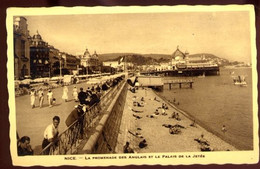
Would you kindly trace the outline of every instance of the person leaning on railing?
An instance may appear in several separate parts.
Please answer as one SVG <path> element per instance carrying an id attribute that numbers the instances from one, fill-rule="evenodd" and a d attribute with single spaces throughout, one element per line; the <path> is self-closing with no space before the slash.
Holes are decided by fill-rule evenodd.
<path id="1" fill-rule="evenodd" d="M 48 155 L 50 151 L 50 147 L 52 146 L 47 146 L 51 143 L 53 144 L 51 145 L 57 146 L 58 140 L 58 135 L 59 133 L 58 128 L 60 121 L 60 120 L 59 116 L 54 116 L 53 119 L 53 123 L 47 126 L 47 127 L 44 132 L 44 138 L 42 144 L 43 154 Z M 44 148 L 47 147 L 46 149 Z"/>
<path id="2" fill-rule="evenodd" d="M 83 109 L 82 111 L 83 105 L 79 104 L 81 105 L 77 105 L 68 116 L 65 122 L 66 126 L 68 127 L 77 120 L 78 120 L 78 124 L 80 128 L 79 133 L 80 131 L 80 138 L 84 138 L 83 137 L 84 130 L 83 129 L 84 125 L 83 127 L 84 116 L 82 116 L 84 113 Z"/>

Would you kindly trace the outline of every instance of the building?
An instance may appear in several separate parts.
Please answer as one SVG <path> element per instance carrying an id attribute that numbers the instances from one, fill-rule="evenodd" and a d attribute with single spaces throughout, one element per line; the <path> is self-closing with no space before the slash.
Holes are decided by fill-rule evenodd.
<path id="1" fill-rule="evenodd" d="M 50 51 L 49 47 L 47 42 L 44 41 L 38 31 L 37 32 L 31 39 L 30 46 L 30 63 L 31 77 L 33 78 L 46 77 L 50 77 L 51 74 L 50 69 L 49 51 Z"/>
<path id="2" fill-rule="evenodd" d="M 100 71 L 100 64 L 99 60 L 98 55 L 95 50 L 93 55 L 92 56 L 86 47 L 86 49 L 83 55 L 83 56 L 80 57 L 80 65 L 82 68 L 82 70 L 83 74 L 87 74 L 92 73 L 99 71 Z"/>
<path id="3" fill-rule="evenodd" d="M 51 76 L 54 76 L 61 75 L 60 72 L 61 70 L 64 66 L 64 60 L 61 56 L 60 51 L 53 46 L 49 45 L 48 48 L 49 46 L 49 56 L 50 66 L 50 70 Z"/>
<path id="4" fill-rule="evenodd" d="M 13 30 L 13 37 L 14 43 L 13 41 L 14 47 L 14 73 L 15 79 L 23 79 L 28 77 L 29 79 L 30 75 L 30 45 L 29 38 L 30 40 L 29 32 L 27 28 L 28 27 L 26 18 L 22 17 L 14 17 Z"/>
<path id="5" fill-rule="evenodd" d="M 187 52 L 183 53 L 183 52 L 179 50 L 179 46 L 177 46 L 177 50 L 176 48 L 175 52 L 173 52 L 172 57 L 172 66 L 176 67 L 174 66 L 177 64 L 185 64 L 188 58 L 189 53 Z"/>
<path id="6" fill-rule="evenodd" d="M 76 74 L 78 73 L 78 69 L 80 64 L 80 59 L 73 55 L 66 53 L 61 53 L 61 57 L 64 61 L 63 70 L 63 74 Z"/>

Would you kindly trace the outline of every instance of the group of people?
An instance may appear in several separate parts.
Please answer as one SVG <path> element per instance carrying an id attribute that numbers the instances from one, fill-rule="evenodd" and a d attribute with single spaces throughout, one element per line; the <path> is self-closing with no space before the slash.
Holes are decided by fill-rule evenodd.
<path id="1" fill-rule="evenodd" d="M 118 84 L 124 77 L 119 77 L 112 80 L 107 81 L 103 84 L 90 87 L 89 86 L 85 92 L 81 86 L 79 93 L 76 86 L 73 87 L 72 92 L 73 99 L 80 104 L 75 107 L 68 116 L 65 121 L 67 127 L 71 126 L 76 120 L 80 135 L 79 138 L 83 138 L 84 130 L 83 132 L 84 124 L 84 112 L 90 107 L 95 104 L 100 102 L 101 94 L 102 96 L 102 91 L 105 91 L 114 86 Z M 52 147 L 58 146 L 59 137 L 59 132 L 58 127 L 60 123 L 60 116 L 54 116 L 51 124 L 47 126 L 44 132 L 42 144 L 42 153 L 46 155 L 50 153 Z M 34 152 L 30 144 L 30 137 L 26 136 L 21 137 L 23 138 L 18 138 L 17 147 L 17 152 L 19 156 L 29 155 L 33 155 Z M 42 88 L 38 90 L 33 88 L 30 92 L 31 100 L 31 104 L 32 108 L 35 108 L 35 103 L 37 95 L 39 99 L 39 107 L 43 107 L 44 97 L 44 92 Z M 51 90 L 48 90 L 47 94 L 47 98 L 50 108 L 55 100 L 55 99 Z M 69 91 L 67 86 L 64 86 L 63 89 L 62 99 L 66 102 L 68 101 Z"/>
<path id="2" fill-rule="evenodd" d="M 39 106 L 40 108 L 43 107 L 44 97 L 44 92 L 42 88 L 39 88 L 39 90 L 37 90 L 33 88 L 32 88 L 30 92 L 31 103 L 31 107 L 34 108 L 35 108 L 36 97 L 38 96 L 39 100 Z M 55 101 L 55 98 L 53 97 L 53 93 L 51 89 L 49 89 L 46 95 L 47 95 L 47 100 L 50 108 L 51 107 L 52 107 Z"/>

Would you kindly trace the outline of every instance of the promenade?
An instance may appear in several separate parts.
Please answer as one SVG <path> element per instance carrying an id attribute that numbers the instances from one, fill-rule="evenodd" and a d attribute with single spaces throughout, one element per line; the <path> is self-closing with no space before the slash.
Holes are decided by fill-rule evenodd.
<path id="1" fill-rule="evenodd" d="M 126 104 L 124 109 L 122 122 L 120 128 L 120 133 L 118 140 L 117 150 L 119 153 L 123 153 L 123 146 L 125 145 L 126 141 L 130 142 L 130 146 L 138 153 L 165 152 L 196 152 L 200 151 L 200 146 L 198 142 L 193 139 L 199 138 L 203 134 L 205 138 L 211 146 L 209 147 L 215 151 L 219 151 L 236 150 L 233 146 L 229 144 L 222 140 L 218 137 L 209 132 L 197 124 L 195 123 L 196 127 L 189 126 L 194 122 L 182 114 L 173 106 L 167 104 L 168 108 L 166 111 L 167 115 L 162 115 L 161 109 L 157 107 L 161 107 L 165 102 L 154 93 L 152 89 L 146 88 L 143 89 L 139 88 L 134 94 L 128 90 Z M 185 128 L 180 128 L 181 132 L 177 134 L 169 134 L 169 128 L 163 126 L 164 124 L 177 125 L 183 126 Z M 133 105 L 133 101 L 138 101 L 136 102 L 142 103 L 141 98 L 144 97 L 143 107 L 138 107 Z M 139 148 L 139 142 L 145 139 L 148 145 L 144 148 Z M 179 118 L 182 120 L 177 120 L 169 117 L 171 116 L 173 112 L 179 113 Z M 146 117 L 154 114 L 156 109 L 158 109 L 160 113 L 158 116 L 154 116 L 154 118 Z M 156 100 L 154 99 L 156 96 Z M 136 112 L 132 111 L 135 110 Z"/>
<path id="2" fill-rule="evenodd" d="M 67 86 L 69 91 L 68 93 L 69 101 L 65 102 L 62 98 L 63 88 L 61 87 L 52 89 L 54 98 L 56 98 L 56 102 L 54 106 L 50 108 L 48 105 L 47 96 L 46 97 L 47 91 L 44 92 L 44 103 L 42 108 L 39 108 L 39 101 L 37 96 L 36 101 L 36 107 L 32 109 L 30 103 L 30 96 L 26 95 L 15 98 L 16 102 L 16 128 L 20 138 L 21 137 L 26 135 L 31 138 L 31 145 L 34 150 L 34 153 L 37 154 L 41 151 L 41 146 L 43 138 L 43 134 L 45 129 L 48 125 L 52 123 L 52 118 L 57 115 L 61 120 L 59 126 L 59 133 L 63 132 L 66 128 L 65 121 L 69 113 L 73 110 L 75 106 L 80 103 L 73 100 L 72 91 L 73 87 L 76 86 L 79 92 L 80 87 L 83 87 L 84 91 L 92 85 L 86 83 L 83 83 Z"/>

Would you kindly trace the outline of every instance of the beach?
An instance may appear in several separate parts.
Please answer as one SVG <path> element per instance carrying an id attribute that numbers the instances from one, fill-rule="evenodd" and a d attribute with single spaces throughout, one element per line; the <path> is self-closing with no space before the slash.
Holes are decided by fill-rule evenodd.
<path id="1" fill-rule="evenodd" d="M 167 104 L 166 115 L 162 115 L 160 107 L 162 106 L 162 103 L 166 103 L 163 99 L 156 95 L 152 89 L 148 88 L 140 88 L 134 93 L 128 90 L 126 98 L 126 103 L 124 109 L 118 140 L 117 151 L 123 153 L 123 147 L 127 141 L 130 143 L 130 147 L 133 148 L 136 153 L 146 153 L 155 152 L 159 153 L 164 152 L 196 152 L 201 151 L 201 147 L 199 143 L 193 139 L 199 139 L 203 135 L 208 142 L 212 151 L 233 151 L 237 150 L 235 147 L 227 143 L 215 135 L 211 133 L 205 129 L 195 122 L 195 127 L 191 126 L 193 122 L 192 118 L 189 118 L 187 114 L 183 114 L 183 112 L 178 110 L 174 105 Z M 180 128 L 181 133 L 175 134 L 169 134 L 169 128 L 164 127 L 168 125 L 178 125 L 185 128 Z M 143 107 L 134 106 L 133 103 L 135 101 L 141 103 L 143 102 L 141 100 L 142 96 L 144 100 L 143 103 Z M 180 120 L 170 118 L 173 112 L 178 113 Z M 139 143 L 144 140 L 145 139 L 147 146 L 143 148 L 139 148 Z M 151 118 L 150 115 L 154 114 L 154 113 L 157 108 L 160 114 Z"/>

